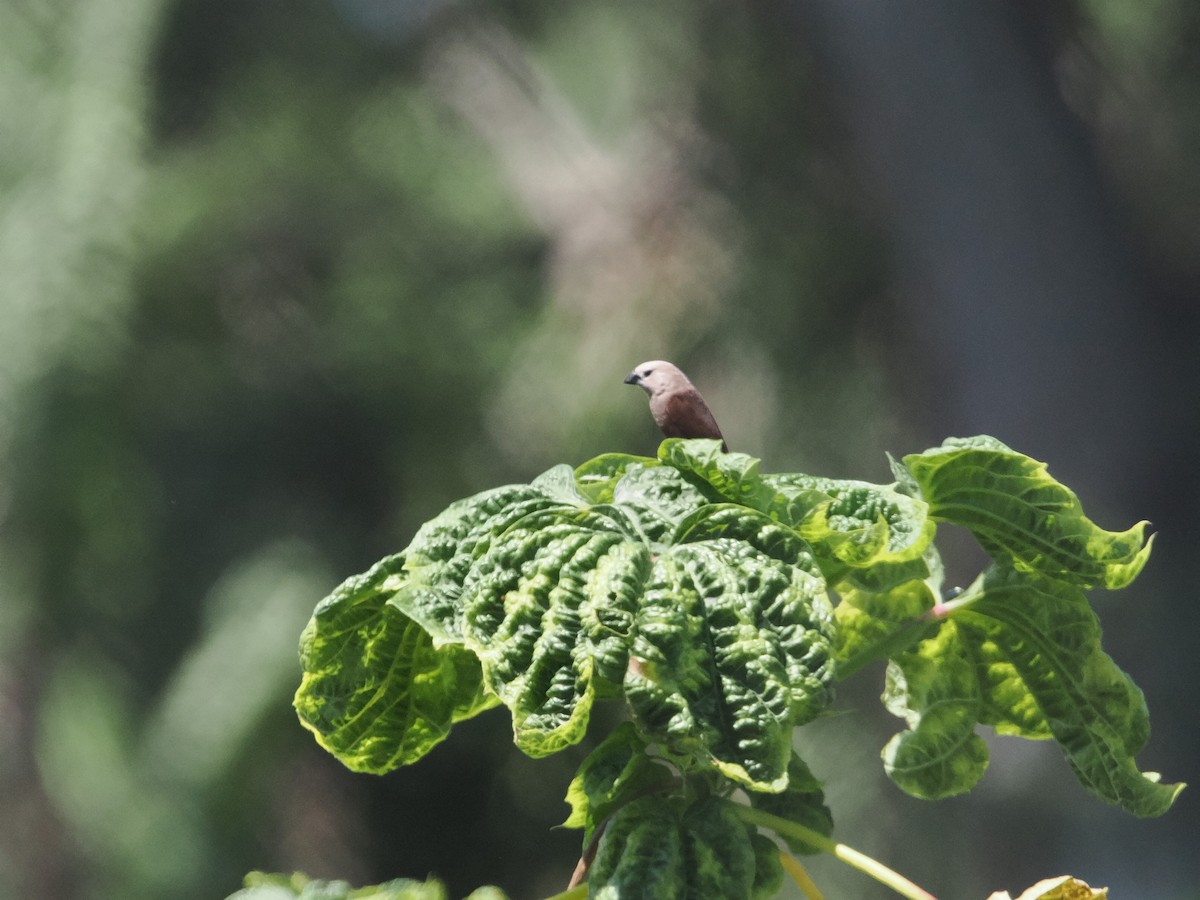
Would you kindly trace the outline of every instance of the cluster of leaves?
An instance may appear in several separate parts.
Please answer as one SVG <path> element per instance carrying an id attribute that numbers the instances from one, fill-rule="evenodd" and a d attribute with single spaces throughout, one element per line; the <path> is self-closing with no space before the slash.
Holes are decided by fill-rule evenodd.
<path id="1" fill-rule="evenodd" d="M 282 875 L 253 872 L 246 876 L 243 889 L 231 895 L 226 900 L 448 900 L 444 886 L 434 878 L 423 882 L 408 879 L 397 879 L 382 884 L 356 888 L 345 882 L 311 879 L 301 873 Z M 472 892 L 465 900 L 507 900 L 506 895 L 496 887 L 484 887 Z"/>
<path id="2" fill-rule="evenodd" d="M 1001 733 L 1056 741 L 1085 788 L 1141 817 L 1164 813 L 1180 789 L 1138 771 L 1133 758 L 1149 736 L 1142 693 L 1100 648 L 1100 629 L 1084 590 L 1121 588 L 1137 576 L 1150 551 L 1143 522 L 1119 534 L 1102 530 L 1084 515 L 1077 497 L 1035 461 L 988 437 L 959 439 L 893 463 L 892 485 L 759 472 L 759 461 L 703 440 L 666 440 L 655 459 L 614 453 L 460 501 L 421 528 L 408 548 L 340 586 L 318 606 L 300 644 L 304 675 L 294 705 L 320 743 L 353 770 L 381 773 L 416 760 L 445 738 L 454 723 L 502 703 L 511 712 L 516 745 L 538 758 L 580 742 L 597 700 L 623 701 L 630 717 L 589 756 L 569 789 L 570 819 L 596 854 L 587 881 L 597 893 L 626 884 L 686 887 L 695 896 L 769 896 L 782 878 L 777 851 L 727 797 L 739 787 L 750 797 L 751 811 L 795 822 L 817 838 L 833 830 L 819 784 L 792 748 L 793 729 L 828 710 L 835 683 L 874 659 L 888 658 L 884 703 L 908 725 L 883 748 L 884 767 L 898 786 L 917 797 L 939 798 L 970 790 L 987 766 L 987 748 L 974 730 L 981 722 Z M 962 593 L 943 603 L 941 564 L 933 541 L 939 521 L 969 528 L 994 563 Z M 804 852 L 816 843 L 792 836 L 792 850 Z"/>

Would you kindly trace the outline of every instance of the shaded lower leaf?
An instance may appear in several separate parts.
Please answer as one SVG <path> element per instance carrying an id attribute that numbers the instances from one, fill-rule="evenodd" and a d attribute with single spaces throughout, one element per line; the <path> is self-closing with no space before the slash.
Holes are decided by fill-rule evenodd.
<path id="1" fill-rule="evenodd" d="M 753 829 L 739 819 L 728 800 L 710 796 L 692 805 L 684 815 L 681 824 L 687 868 L 687 895 L 696 898 L 750 898 L 756 882 L 757 857 L 752 841 Z"/>
<path id="2" fill-rule="evenodd" d="M 756 900 L 773 900 L 779 893 L 785 877 L 785 873 L 780 850 L 773 840 L 756 831 L 750 836 L 755 859 L 755 877 L 750 895 Z"/>
<path id="3" fill-rule="evenodd" d="M 644 797 L 623 807 L 611 819 L 601 840 L 588 880 L 590 897 L 614 900 L 677 898 L 721 898 L 725 900 L 749 900 L 762 887 L 778 879 L 769 860 L 759 874 L 760 849 L 756 846 L 752 829 L 739 819 L 728 802 L 712 796 L 700 800 L 686 808 L 660 797 Z"/>
<path id="4" fill-rule="evenodd" d="M 681 898 L 686 896 L 686 867 L 684 846 L 677 812 L 673 805 L 653 797 L 645 797 L 625 805 L 609 820 L 588 876 L 589 897 L 599 900 L 659 900 L 663 898 Z"/>
<path id="5" fill-rule="evenodd" d="M 585 847 L 590 843 L 594 829 L 618 808 L 650 791 L 671 786 L 677 780 L 668 767 L 646 755 L 646 744 L 632 724 L 627 722 L 620 725 L 586 758 L 569 786 L 566 799 L 573 810 L 563 826 L 584 829 L 583 843 Z"/>
<path id="6" fill-rule="evenodd" d="M 833 826 L 832 814 L 825 803 L 822 786 L 799 755 L 794 752 L 788 766 L 788 784 L 783 792 L 773 794 L 754 792 L 748 792 L 751 805 L 764 811 L 804 826 L 827 837 L 832 834 Z M 811 854 L 818 851 L 803 841 L 784 835 L 784 839 L 793 853 L 802 854 Z"/>

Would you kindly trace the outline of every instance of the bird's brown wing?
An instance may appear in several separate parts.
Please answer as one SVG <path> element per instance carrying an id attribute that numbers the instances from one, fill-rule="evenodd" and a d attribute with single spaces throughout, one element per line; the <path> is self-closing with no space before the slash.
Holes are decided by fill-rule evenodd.
<path id="1" fill-rule="evenodd" d="M 722 433 L 713 415 L 702 397 L 694 390 L 685 390 L 665 397 L 660 410 L 653 410 L 658 425 L 666 437 L 695 438 L 709 438 L 722 440 L 722 449 L 727 450 Z"/>

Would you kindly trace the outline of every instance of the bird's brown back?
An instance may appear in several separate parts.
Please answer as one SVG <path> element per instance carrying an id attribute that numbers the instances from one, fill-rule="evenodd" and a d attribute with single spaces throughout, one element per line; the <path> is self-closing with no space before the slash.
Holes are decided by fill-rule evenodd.
<path id="1" fill-rule="evenodd" d="M 702 397 L 693 388 L 651 398 L 651 411 L 656 422 L 666 437 L 693 438 L 708 438 L 722 440 L 722 450 L 727 450 L 724 438 L 714 417 Z"/>

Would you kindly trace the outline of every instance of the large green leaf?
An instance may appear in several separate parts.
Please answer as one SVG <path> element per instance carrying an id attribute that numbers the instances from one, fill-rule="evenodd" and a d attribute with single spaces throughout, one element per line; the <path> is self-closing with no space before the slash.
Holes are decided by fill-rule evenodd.
<path id="1" fill-rule="evenodd" d="M 919 558 L 932 541 L 936 526 L 928 517 L 927 506 L 923 501 L 899 492 L 888 486 L 856 481 L 780 475 L 765 479 L 785 497 L 798 493 L 806 497 L 816 490 L 829 499 L 816 505 L 796 525 L 801 535 L 845 565 L 857 569 L 908 562 Z"/>
<path id="2" fill-rule="evenodd" d="M 1159 784 L 1157 775 L 1140 773 L 1133 758 L 1149 738 L 1149 717 L 1142 692 L 1100 647 L 1100 624 L 1081 589 L 1038 576 L 996 569 L 984 579 L 982 597 L 959 614 L 965 634 L 986 652 L 979 653 L 989 705 L 981 719 L 994 721 L 998 730 L 1038 737 L 1049 734 L 1057 741 L 1082 785 L 1098 796 L 1139 816 L 1158 816 L 1168 809 L 1183 786 Z"/>
<path id="3" fill-rule="evenodd" d="M 675 467 L 633 457 L 607 456 L 574 470 L 559 465 L 529 484 L 499 488 L 459 502 L 422 527 L 407 550 L 340 588 L 318 608 L 304 640 L 305 675 L 295 705 L 324 745 L 353 767 L 378 772 L 416 759 L 445 735 L 451 721 L 500 701 L 512 712 L 516 743 L 531 756 L 551 754 L 582 739 L 596 699 L 626 693 L 640 722 L 657 721 L 650 711 L 663 701 L 689 713 L 704 727 L 684 736 L 677 726 L 650 731 L 704 767 L 716 766 L 749 785 L 783 788 L 791 727 L 816 715 L 829 702 L 831 613 L 810 547 L 794 532 L 751 508 L 709 502 L 700 488 Z M 689 643 L 687 656 L 664 657 L 662 622 L 687 608 L 687 628 L 664 639 Z M 629 687 L 630 648 L 639 653 L 635 668 L 663 679 Z"/>
<path id="4" fill-rule="evenodd" d="M 905 790 L 917 796 L 937 798 L 970 789 L 986 767 L 986 749 L 973 732 L 975 724 L 991 724 L 998 732 L 1036 739 L 1054 738 L 1080 781 L 1090 792 L 1139 816 L 1158 816 L 1169 808 L 1183 785 L 1160 785 L 1156 776 L 1139 772 L 1133 758 L 1149 737 L 1149 720 L 1142 693 L 1100 648 L 1100 625 L 1080 587 L 1032 574 L 996 566 L 967 591 L 972 600 L 943 622 L 936 636 L 895 657 L 889 668 L 885 700 L 890 710 L 906 719 L 910 729 L 896 736 L 883 751 L 888 774 Z"/>
<path id="5" fill-rule="evenodd" d="M 512 710 L 516 743 L 530 755 L 542 756 L 562 749 L 582 739 L 597 692 L 615 694 L 627 666 L 628 644 L 638 600 L 651 568 L 649 547 L 629 539 L 608 516 L 582 509 L 573 513 L 551 510 L 525 517 L 496 540 L 476 562 L 464 582 L 466 644 L 480 657 L 488 687 Z"/>
<path id="6" fill-rule="evenodd" d="M 903 463 L 911 473 L 935 518 L 967 527 L 993 559 L 1009 562 L 1016 568 L 1090 587 L 1098 585 L 1111 589 L 1123 587 L 1137 576 L 1149 556 L 1151 544 L 1144 535 L 1148 522 L 1140 522 L 1123 532 L 1104 531 L 1087 518 L 1076 495 L 1049 475 L 1046 465 L 1010 449 L 993 438 L 983 436 L 965 439 L 949 438 L 942 446 L 904 457 Z"/>
<path id="7" fill-rule="evenodd" d="M 482 692 L 482 675 L 476 658 L 460 646 L 435 647 L 431 634 L 391 603 L 404 580 L 405 557 L 401 554 L 382 561 L 365 574 L 348 580 L 318 606 L 301 639 L 302 680 L 294 702 L 301 722 L 314 733 L 321 744 L 352 770 L 380 773 L 420 758 L 448 735 L 451 724 L 496 704 Z"/>
<path id="8" fill-rule="evenodd" d="M 553 477 L 569 467 L 561 466 L 549 471 L 540 485 L 512 485 L 490 490 L 452 504 L 442 513 L 421 527 L 403 555 L 403 571 L 394 583 L 396 606 L 442 642 L 461 642 L 463 607 L 461 593 L 466 576 L 478 557 L 486 551 L 493 541 L 526 516 L 549 509 L 573 509 L 571 497 L 562 490 L 561 482 Z"/>
<path id="9" fill-rule="evenodd" d="M 607 503 L 612 501 L 615 486 L 630 466 L 654 467 L 660 465 L 658 459 L 618 453 L 608 453 L 592 458 L 574 469 L 574 477 L 577 489 L 593 503 Z"/>
<path id="10" fill-rule="evenodd" d="M 756 790 L 779 791 L 786 786 L 792 727 L 818 715 L 828 704 L 832 665 L 828 605 L 821 580 L 807 571 L 772 558 L 741 541 L 724 537 L 675 546 L 657 559 L 642 598 L 624 689 L 637 722 L 649 736 L 664 743 L 672 752 L 687 755 Z"/>
<path id="11" fill-rule="evenodd" d="M 776 491 L 764 482 L 759 470 L 761 460 L 742 453 L 726 453 L 721 451 L 721 441 L 702 439 L 666 439 L 660 446 L 658 456 L 663 463 L 687 475 L 715 502 L 730 502 L 760 510 L 767 510 L 776 500 Z"/>

